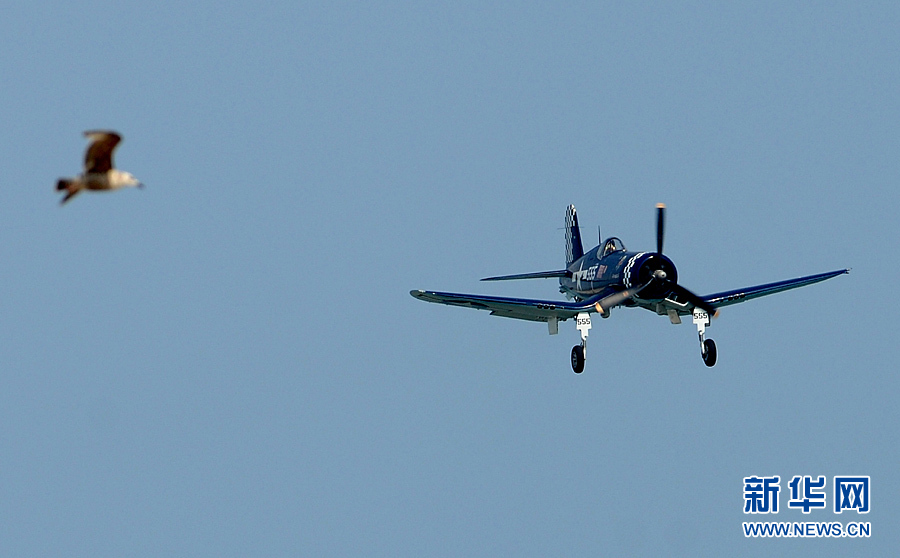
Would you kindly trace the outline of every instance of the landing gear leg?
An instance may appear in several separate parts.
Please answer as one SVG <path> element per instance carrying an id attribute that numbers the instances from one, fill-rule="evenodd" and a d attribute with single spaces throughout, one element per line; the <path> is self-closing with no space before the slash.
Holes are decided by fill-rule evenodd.
<path id="1" fill-rule="evenodd" d="M 591 325 L 590 313 L 579 313 L 576 317 L 576 326 L 580 333 L 581 337 L 581 344 L 573 347 L 571 354 L 571 362 L 573 370 L 577 375 L 583 372 L 585 360 L 586 342 Z"/>
<path id="2" fill-rule="evenodd" d="M 705 328 L 710 325 L 710 321 L 709 314 L 705 311 L 699 308 L 694 308 L 693 313 L 693 322 L 696 326 L 698 331 L 699 340 L 701 344 L 701 356 L 707 367 L 711 367 L 715 365 L 717 360 L 717 352 L 714 340 L 705 338 Z"/>

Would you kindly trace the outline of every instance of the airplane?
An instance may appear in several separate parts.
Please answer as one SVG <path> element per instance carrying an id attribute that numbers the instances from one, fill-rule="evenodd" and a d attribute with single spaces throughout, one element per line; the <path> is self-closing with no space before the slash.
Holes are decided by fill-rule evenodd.
<path id="1" fill-rule="evenodd" d="M 644 308 L 662 316 L 667 316 L 672 324 L 682 324 L 681 316 L 691 315 L 698 332 L 703 362 L 710 368 L 717 363 L 717 350 L 714 340 L 706 337 L 706 329 L 720 308 L 757 298 L 813 284 L 847 273 L 850 268 L 700 296 L 678 284 L 676 266 L 663 254 L 665 205 L 658 203 L 656 219 L 656 252 L 629 252 L 619 238 L 610 237 L 585 253 L 583 247 L 575 207 L 570 204 L 566 214 L 566 268 L 561 270 L 488 277 L 481 281 L 499 281 L 544 278 L 558 278 L 560 291 L 569 301 L 552 301 L 418 290 L 409 291 L 413 297 L 423 301 L 490 311 L 491 315 L 547 323 L 550 335 L 558 334 L 558 322 L 574 318 L 582 342 L 571 350 L 572 370 L 578 375 L 584 370 L 587 338 L 592 325 L 591 315 L 596 313 L 607 319 L 611 309 L 618 306 Z"/>

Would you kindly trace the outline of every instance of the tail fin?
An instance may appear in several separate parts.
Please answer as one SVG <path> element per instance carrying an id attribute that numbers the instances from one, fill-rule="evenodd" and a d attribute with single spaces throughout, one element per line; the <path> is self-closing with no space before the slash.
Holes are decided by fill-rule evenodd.
<path id="1" fill-rule="evenodd" d="M 567 266 L 580 258 L 584 255 L 583 247 L 576 212 L 574 205 L 570 205 L 567 209 L 566 218 L 566 264 Z"/>

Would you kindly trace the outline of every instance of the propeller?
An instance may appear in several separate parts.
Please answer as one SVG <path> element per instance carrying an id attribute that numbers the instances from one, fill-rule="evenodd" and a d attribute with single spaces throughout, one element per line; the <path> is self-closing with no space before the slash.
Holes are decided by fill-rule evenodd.
<path id="1" fill-rule="evenodd" d="M 652 280 L 643 285 L 617 292 L 605 297 L 594 304 L 595 309 L 601 314 L 605 316 L 610 309 L 624 302 L 628 299 L 637 294 L 652 282 Z"/>
<path id="2" fill-rule="evenodd" d="M 637 294 L 641 291 L 649 286 L 655 281 L 665 281 L 666 273 L 662 270 L 656 270 L 650 280 L 641 285 L 616 292 L 603 298 L 594 305 L 598 312 L 605 314 L 610 309 L 624 302 Z"/>
<path id="3" fill-rule="evenodd" d="M 665 270 L 657 269 L 645 283 L 636 287 L 629 288 L 612 294 L 595 303 L 595 307 L 600 314 L 605 314 L 613 307 L 621 304 L 655 283 L 677 297 L 690 303 L 694 306 L 702 309 L 712 316 L 716 316 L 718 312 L 714 306 L 678 283 L 668 279 Z M 662 254 L 664 244 L 665 222 L 665 204 L 660 203 L 656 205 L 657 211 L 657 254 Z"/>
<path id="4" fill-rule="evenodd" d="M 661 278 L 654 274 L 654 279 L 658 279 L 662 282 L 674 293 L 681 298 L 685 299 L 695 306 L 700 308 L 713 316 L 717 314 L 715 307 L 684 287 L 666 279 L 664 272 Z M 662 254 L 664 242 L 665 224 L 665 216 L 666 206 L 662 203 L 656 204 L 657 212 L 657 253 Z"/>
<path id="5" fill-rule="evenodd" d="M 639 286 L 626 289 L 619 291 L 607 296 L 595 303 L 595 309 L 602 314 L 606 314 L 612 308 L 621 304 L 639 293 L 646 288 L 657 282 L 680 298 L 686 300 L 695 306 L 700 308 L 707 312 L 709 315 L 714 317 L 718 314 L 718 310 L 712 305 L 686 288 L 678 284 L 667 279 L 665 272 L 661 270 L 656 270 L 650 280 Z"/>

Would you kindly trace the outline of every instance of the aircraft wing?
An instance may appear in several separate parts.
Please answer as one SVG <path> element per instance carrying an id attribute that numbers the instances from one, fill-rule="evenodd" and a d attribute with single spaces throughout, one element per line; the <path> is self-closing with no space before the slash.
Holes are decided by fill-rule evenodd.
<path id="1" fill-rule="evenodd" d="M 560 322 L 574 317 L 581 312 L 596 312 L 593 305 L 602 298 L 602 294 L 580 302 L 552 301 L 464 294 L 416 290 L 412 290 L 409 294 L 418 299 L 424 301 L 491 311 L 492 315 L 532 321 L 546 322 L 554 318 Z"/>
<path id="2" fill-rule="evenodd" d="M 490 311 L 492 315 L 532 321 L 546 322 L 552 319 L 563 321 L 573 317 L 582 312 L 597 312 L 595 304 L 616 291 L 603 292 L 588 299 L 578 302 L 553 301 L 440 292 L 417 290 L 413 290 L 409 293 L 417 299 L 429 302 Z M 711 294 L 700 298 L 718 308 L 824 281 L 842 274 L 849 273 L 849 268 L 835 271 Z M 668 307 L 680 315 L 690 314 L 694 306 L 691 302 L 666 299 L 661 303 L 638 304 L 663 315 Z"/>
<path id="3" fill-rule="evenodd" d="M 839 275 L 849 273 L 850 269 L 842 269 L 829 272 L 776 282 L 712 294 L 702 297 L 704 301 L 708 302 L 718 308 L 735 304 L 768 295 L 821 282 Z"/>

